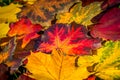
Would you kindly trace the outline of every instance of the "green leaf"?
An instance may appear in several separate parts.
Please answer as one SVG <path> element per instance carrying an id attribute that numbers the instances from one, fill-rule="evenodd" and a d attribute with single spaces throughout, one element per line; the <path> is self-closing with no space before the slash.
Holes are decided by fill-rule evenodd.
<path id="1" fill-rule="evenodd" d="M 106 42 L 104 46 L 97 50 L 97 55 L 87 56 L 81 56 L 78 60 L 78 64 L 80 65 L 84 63 L 86 63 L 86 65 L 84 66 L 88 67 L 88 71 L 100 78 L 105 80 L 109 80 L 120 79 L 120 74 L 119 76 L 120 72 L 120 41 L 114 41 L 116 42 L 109 41 L 107 42 Z"/>

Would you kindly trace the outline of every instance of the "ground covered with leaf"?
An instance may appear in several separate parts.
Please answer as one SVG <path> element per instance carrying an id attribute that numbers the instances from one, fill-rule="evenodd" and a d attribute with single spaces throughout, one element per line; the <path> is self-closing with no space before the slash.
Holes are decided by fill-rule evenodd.
<path id="1" fill-rule="evenodd" d="M 120 0 L 0 0 L 0 80 L 120 80 Z"/>

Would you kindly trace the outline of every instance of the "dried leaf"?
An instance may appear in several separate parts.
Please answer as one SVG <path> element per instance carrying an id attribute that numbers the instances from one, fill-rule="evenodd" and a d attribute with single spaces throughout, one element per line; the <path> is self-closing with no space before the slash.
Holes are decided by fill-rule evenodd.
<path id="1" fill-rule="evenodd" d="M 77 0 L 72 1 L 74 0 L 38 0 L 32 5 L 25 5 L 25 7 L 23 7 L 22 12 L 18 15 L 19 17 L 26 16 L 30 19 L 31 19 L 31 21 L 35 23 L 39 23 L 45 26 L 49 26 L 50 25 L 52 20 L 54 19 L 55 15 L 59 12 L 63 12 L 64 10 L 64 12 L 70 8 L 70 6 L 72 6 L 76 1 Z"/>
<path id="2" fill-rule="evenodd" d="M 74 56 L 64 55 L 64 52 L 62 50 L 58 49 L 59 50 L 55 50 L 51 53 L 53 54 L 46 54 L 39 52 L 33 53 L 32 52 L 30 56 L 28 56 L 28 63 L 26 64 L 26 68 L 33 74 L 29 76 L 37 80 L 74 80 L 74 79 L 78 80 L 82 80 L 88 77 L 89 73 L 88 71 L 87 73 L 86 67 L 82 66 L 78 67 L 75 66 L 75 62 L 77 58 L 77 56 Z"/>
<path id="3" fill-rule="evenodd" d="M 17 16 L 15 15 L 21 11 L 20 7 L 22 7 L 22 5 L 18 4 L 13 4 L 13 3 L 7 6 L 1 7 L 0 8 L 0 23 L 5 22 L 13 22 L 17 21 Z"/>
<path id="4" fill-rule="evenodd" d="M 120 8 L 114 8 L 110 10 L 104 14 L 98 23 L 99 24 L 97 24 L 94 26 L 93 27 L 91 30 L 91 35 L 96 38 L 97 37 L 102 38 L 108 40 L 120 40 L 120 26 L 119 28 L 120 24 L 120 14 L 119 16 L 120 12 Z"/>
<path id="5" fill-rule="evenodd" d="M 9 30 L 9 24 L 1 23 L 0 24 L 0 38 L 6 37 L 7 33 Z"/>
<path id="6" fill-rule="evenodd" d="M 70 12 L 58 14 L 56 18 L 58 19 L 57 22 L 58 23 L 68 23 L 69 24 L 74 21 L 75 22 L 81 24 L 85 26 L 93 24 L 91 21 L 91 19 L 97 15 L 101 12 L 102 12 L 101 7 L 100 7 L 102 2 L 94 2 L 84 7 L 82 7 L 82 2 L 80 2 L 78 3 L 71 8 L 70 11 Z"/>
<path id="7" fill-rule="evenodd" d="M 22 48 L 24 48 L 30 41 L 31 40 L 40 36 L 36 33 L 38 32 L 42 29 L 41 25 L 36 24 L 32 24 L 30 20 L 26 18 L 23 18 L 21 19 L 17 22 L 14 23 L 10 25 L 10 29 L 8 33 L 8 36 L 13 37 L 13 36 L 17 36 L 18 34 L 19 38 L 20 38 L 24 39 L 22 41 Z"/>
<path id="8" fill-rule="evenodd" d="M 89 54 L 90 52 L 90 50 L 95 49 L 99 47 L 100 47 L 100 40 L 96 39 L 93 39 L 88 36 L 87 35 L 87 31 L 83 26 L 79 25 L 73 23 L 71 26 L 69 26 L 62 24 L 56 24 L 47 29 L 44 33 L 42 37 L 42 41 L 41 39 L 42 43 L 40 45 L 38 50 L 39 50 L 46 53 L 50 53 L 52 50 L 57 49 L 61 49 L 66 53 L 64 54 L 69 54 L 71 55 L 76 54 L 80 55 Z"/>

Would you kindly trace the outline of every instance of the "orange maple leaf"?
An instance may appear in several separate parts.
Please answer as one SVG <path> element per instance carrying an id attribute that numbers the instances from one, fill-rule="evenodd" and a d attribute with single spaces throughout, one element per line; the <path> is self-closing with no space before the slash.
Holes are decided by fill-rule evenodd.
<path id="1" fill-rule="evenodd" d="M 20 36 L 17 38 L 22 39 L 23 39 L 22 42 L 23 40 L 22 44 L 22 48 L 24 48 L 30 41 L 30 40 L 38 37 L 41 36 L 36 33 L 39 32 L 42 28 L 42 26 L 38 24 L 32 24 L 30 20 L 26 18 L 23 18 L 21 19 L 17 22 L 13 23 L 10 25 L 10 29 L 8 33 L 8 36 L 12 37 L 15 36 Z"/>

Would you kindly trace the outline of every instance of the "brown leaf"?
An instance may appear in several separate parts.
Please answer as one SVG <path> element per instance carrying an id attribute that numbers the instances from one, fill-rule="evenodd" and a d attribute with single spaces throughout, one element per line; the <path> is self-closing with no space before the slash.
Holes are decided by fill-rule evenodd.
<path id="1" fill-rule="evenodd" d="M 50 23 L 50 21 L 48 21 L 54 19 L 55 14 L 58 12 L 60 12 L 68 10 L 70 7 L 71 6 L 78 0 L 73 0 L 75 1 L 71 0 L 38 0 L 32 5 L 28 5 L 30 4 L 25 5 L 25 7 L 23 7 L 22 11 L 19 15 L 19 17 L 26 16 L 32 20 L 33 22 L 38 23 L 40 22 L 40 24 L 45 25 L 48 23 Z M 42 23 L 45 22 L 47 23 Z"/>

